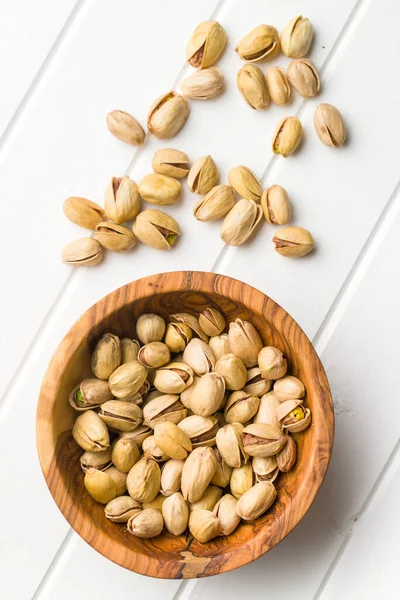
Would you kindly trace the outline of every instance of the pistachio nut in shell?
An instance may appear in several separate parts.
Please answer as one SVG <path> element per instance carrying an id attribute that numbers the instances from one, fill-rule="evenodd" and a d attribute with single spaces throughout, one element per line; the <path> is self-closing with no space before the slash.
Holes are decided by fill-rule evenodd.
<path id="1" fill-rule="evenodd" d="M 157 424 L 164 421 L 170 421 L 176 424 L 186 417 L 187 413 L 187 409 L 181 403 L 178 395 L 166 394 L 158 397 L 146 404 L 143 409 L 143 413 L 144 423 L 154 429 Z"/>
<path id="2" fill-rule="evenodd" d="M 272 483 L 275 480 L 279 474 L 279 468 L 277 464 L 277 455 L 267 457 L 252 457 L 252 466 L 255 476 L 257 482 L 268 481 Z"/>
<path id="3" fill-rule="evenodd" d="M 149 502 L 155 498 L 160 491 L 161 473 L 158 464 L 151 459 L 146 457 L 143 457 L 132 467 L 128 474 L 126 482 L 128 493 L 133 499 L 140 503 Z"/>
<path id="4" fill-rule="evenodd" d="M 144 366 L 149 369 L 154 368 L 158 368 L 166 364 L 170 361 L 170 352 L 168 346 L 162 342 L 154 341 L 155 342 L 150 342 L 141 347 L 138 354 L 138 361 Z"/>
<path id="5" fill-rule="evenodd" d="M 266 79 L 271 100 L 274 103 L 281 106 L 286 104 L 290 101 L 291 97 L 291 89 L 286 75 L 283 70 L 279 67 L 269 67 L 266 72 Z"/>
<path id="6" fill-rule="evenodd" d="M 194 161 L 188 175 L 187 183 L 190 191 L 199 194 L 205 194 L 208 192 L 218 183 L 219 175 L 218 169 L 214 161 L 209 154 Z"/>
<path id="7" fill-rule="evenodd" d="M 116 488 L 116 496 L 120 496 L 126 493 L 127 489 L 126 484 L 127 474 L 121 471 L 114 466 L 112 466 L 105 472 L 111 477 L 115 484 Z"/>
<path id="8" fill-rule="evenodd" d="M 109 378 L 110 376 L 121 363 L 121 349 L 119 337 L 111 333 L 104 333 L 97 343 L 93 351 L 91 361 L 91 367 L 94 374 L 97 378 L 105 380 Z"/>
<path id="9" fill-rule="evenodd" d="M 228 486 L 229 484 L 232 472 L 232 468 L 225 462 L 217 448 L 213 448 L 214 453 L 217 461 L 217 465 L 216 470 L 212 479 L 210 483 L 219 487 L 224 488 Z"/>
<path id="10" fill-rule="evenodd" d="M 152 500 L 147 502 L 143 502 L 142 505 L 142 509 L 151 508 L 155 509 L 160 512 L 161 515 L 162 513 L 162 507 L 166 497 L 161 494 L 159 494 Z"/>
<path id="11" fill-rule="evenodd" d="M 82 227 L 93 230 L 101 222 L 105 220 L 105 211 L 98 205 L 91 201 L 81 197 L 68 197 L 63 204 L 63 210 L 66 217 L 72 222 Z"/>
<path id="12" fill-rule="evenodd" d="M 143 144 L 145 137 L 145 132 L 140 124 L 133 116 L 126 112 L 121 110 L 114 110 L 107 114 L 106 120 L 109 131 L 118 139 L 128 144 L 135 146 L 139 146 Z"/>
<path id="13" fill-rule="evenodd" d="M 83 471 L 86 472 L 91 468 L 97 469 L 103 471 L 107 470 L 108 468 L 112 466 L 111 455 L 111 448 L 109 447 L 105 450 L 96 452 L 90 451 L 86 451 L 80 458 L 80 464 Z"/>
<path id="14" fill-rule="evenodd" d="M 152 538 L 161 534 L 164 525 L 163 518 L 160 512 L 152 508 L 146 508 L 131 517 L 127 523 L 127 528 L 128 532 L 140 538 Z"/>
<path id="15" fill-rule="evenodd" d="M 233 496 L 238 499 L 249 489 L 253 486 L 254 481 L 254 475 L 251 463 L 246 464 L 235 468 L 232 471 L 230 483 L 230 490 Z"/>
<path id="16" fill-rule="evenodd" d="M 296 461 L 297 447 L 296 443 L 291 436 L 288 436 L 287 441 L 281 452 L 276 455 L 277 465 L 280 471 L 285 472 L 290 471 L 293 467 Z"/>
<path id="17" fill-rule="evenodd" d="M 111 458 L 114 465 L 122 472 L 128 473 L 135 463 L 139 461 L 140 457 L 140 451 L 136 443 L 132 439 L 126 438 L 119 438 L 114 442 L 112 449 Z"/>
<path id="18" fill-rule="evenodd" d="M 224 411 L 225 419 L 227 423 L 232 423 L 236 422 L 244 424 L 251 420 L 258 411 L 260 400 L 257 396 L 247 393 L 242 390 L 238 391 L 234 391 L 229 397 L 226 403 Z"/>
<path id="19" fill-rule="evenodd" d="M 108 502 L 104 509 L 105 516 L 111 521 L 118 523 L 123 523 L 127 522 L 130 518 L 136 514 L 141 511 L 141 505 L 129 496 L 120 496 L 115 498 Z"/>
<path id="20" fill-rule="evenodd" d="M 243 433 L 243 443 L 244 451 L 251 456 L 258 456 L 265 457 L 272 456 L 280 452 L 284 446 L 287 440 L 287 436 L 283 435 L 281 429 L 277 426 L 259 423 L 253 423 L 244 428 Z"/>
<path id="21" fill-rule="evenodd" d="M 215 365 L 215 371 L 221 374 L 224 378 L 225 382 L 225 386 L 227 390 L 240 390 L 245 385 L 247 374 L 246 368 L 242 360 L 238 357 L 231 353 L 222 356 Z"/>
<path id="22" fill-rule="evenodd" d="M 252 200 L 256 202 L 260 202 L 262 191 L 260 182 L 251 170 L 243 165 L 238 165 L 240 166 L 232 167 L 228 173 L 228 182 L 241 198 Z"/>
<path id="23" fill-rule="evenodd" d="M 178 223 L 170 216 L 156 209 L 151 209 L 140 212 L 133 225 L 133 232 L 139 241 L 156 249 L 165 250 L 170 250 L 176 239 L 180 234 L 180 229 Z"/>
<path id="24" fill-rule="evenodd" d="M 252 200 L 240 199 L 233 207 L 226 216 L 223 222 L 220 235 L 221 239 L 228 245 L 238 246 L 246 242 L 254 232 L 262 217 L 262 211 L 261 206 Z"/>
<path id="25" fill-rule="evenodd" d="M 190 340 L 192 336 L 192 331 L 188 325 L 177 323 L 169 323 L 166 330 L 165 337 L 164 341 L 169 348 L 171 352 L 175 353 L 182 352 L 185 348 L 187 344 Z"/>
<path id="26" fill-rule="evenodd" d="M 220 487 L 213 485 L 209 485 L 202 496 L 197 502 L 191 503 L 189 507 L 189 511 L 192 512 L 196 510 L 208 510 L 213 511 L 215 504 L 218 502 L 222 495 L 222 490 Z"/>
<path id="27" fill-rule="evenodd" d="M 117 398 L 122 398 L 120 399 L 128 398 L 134 394 L 140 389 L 147 377 L 147 368 L 136 360 L 124 364 L 114 370 L 109 378 L 109 384 L 112 394 Z"/>
<path id="28" fill-rule="evenodd" d="M 173 91 L 171 91 L 157 98 L 150 108 L 147 119 L 147 125 L 149 130 L 156 138 L 163 139 L 168 139 L 173 137 L 178 133 L 185 123 L 189 114 L 189 103 L 184 97 Z"/>
<path id="29" fill-rule="evenodd" d="M 225 327 L 226 323 L 225 319 L 221 312 L 214 308 L 207 308 L 202 311 L 199 316 L 199 322 L 200 326 L 207 335 L 211 336 L 215 336 L 221 333 Z"/>
<path id="30" fill-rule="evenodd" d="M 183 405 L 188 409 L 190 409 L 190 399 L 193 391 L 200 380 L 200 376 L 194 375 L 193 379 L 193 383 L 180 394 L 180 399 Z"/>
<path id="31" fill-rule="evenodd" d="M 190 75 L 183 80 L 180 85 L 181 90 L 184 96 L 192 99 L 205 100 L 216 98 L 224 91 L 224 77 L 220 70 L 215 67 L 205 69 L 200 70 Z"/>
<path id="32" fill-rule="evenodd" d="M 228 334 L 224 333 L 216 336 L 211 337 L 209 341 L 209 345 L 214 354 L 216 360 L 218 361 L 223 355 L 231 353 Z"/>
<path id="33" fill-rule="evenodd" d="M 130 432 L 120 432 L 120 439 L 131 439 L 136 443 L 139 448 L 141 448 L 144 440 L 153 434 L 153 430 L 148 426 L 144 424 L 140 425 L 134 430 Z"/>
<path id="34" fill-rule="evenodd" d="M 170 457 L 160 448 L 157 445 L 154 435 L 148 437 L 143 441 L 142 448 L 143 454 L 145 457 L 153 459 L 156 463 L 160 464 L 166 462 Z"/>
<path id="35" fill-rule="evenodd" d="M 72 435 L 76 443 L 85 451 L 98 452 L 106 450 L 110 444 L 109 434 L 106 425 L 94 410 L 88 410 L 80 414 L 75 421 L 72 431 Z"/>
<path id="36" fill-rule="evenodd" d="M 243 443 L 243 425 L 238 423 L 232 423 L 234 424 L 229 424 L 219 429 L 216 436 L 216 442 L 219 453 L 228 466 L 233 467 L 240 467 L 242 463 L 246 464 L 248 457 L 244 450 Z"/>
<path id="37" fill-rule="evenodd" d="M 272 425 L 279 426 L 279 421 L 276 414 L 276 410 L 280 403 L 279 402 L 274 393 L 271 391 L 262 396 L 260 403 L 259 409 L 253 420 L 253 423 L 263 423 Z"/>
<path id="38" fill-rule="evenodd" d="M 63 263 L 73 266 L 94 266 L 100 263 L 103 259 L 103 250 L 101 245 L 94 238 L 81 238 L 71 242 L 64 247 L 62 251 L 61 258 Z"/>
<path id="39" fill-rule="evenodd" d="M 289 400 L 280 404 L 280 405 L 277 409 L 277 416 L 280 422 L 283 426 L 284 431 L 287 431 L 293 433 L 297 433 L 305 430 L 311 424 L 311 413 L 310 409 L 303 406 L 302 405 L 300 400 Z"/>
<path id="40" fill-rule="evenodd" d="M 284 225 L 290 221 L 291 217 L 291 207 L 288 195 L 285 189 L 278 185 L 274 185 L 263 191 L 261 198 L 261 205 L 266 221 L 271 224 Z"/>
<path id="41" fill-rule="evenodd" d="M 304 58 L 296 59 L 291 62 L 288 67 L 287 74 L 289 80 L 298 93 L 304 98 L 314 97 L 320 90 L 320 79 L 316 68 L 310 60 Z"/>
<path id="42" fill-rule="evenodd" d="M 157 341 L 161 341 L 164 335 L 166 327 L 164 319 L 158 315 L 153 313 L 147 313 L 142 315 L 137 319 L 136 324 L 136 329 L 137 335 L 142 343 L 146 344 Z"/>
<path id="43" fill-rule="evenodd" d="M 190 39 L 186 48 L 186 59 L 193 67 L 203 69 L 212 65 L 218 60 L 226 46 L 227 40 L 227 36 L 225 31 L 221 25 L 216 21 L 204 21 L 199 24 L 194 31 Z"/>
<path id="44" fill-rule="evenodd" d="M 286 117 L 279 122 L 274 134 L 272 142 L 272 150 L 275 154 L 279 154 L 285 157 L 287 157 L 294 153 L 300 142 L 302 137 L 302 127 L 301 123 L 297 117 Z"/>
<path id="45" fill-rule="evenodd" d="M 220 523 L 220 535 L 228 535 L 234 531 L 240 522 L 240 518 L 236 512 L 236 508 L 237 500 L 230 494 L 224 494 L 215 506 L 212 513 L 217 517 Z"/>
<path id="46" fill-rule="evenodd" d="M 216 185 L 207 194 L 199 199 L 194 206 L 193 213 L 196 219 L 203 222 L 216 220 L 224 216 L 232 209 L 236 202 L 234 192 L 231 186 L 227 185 Z"/>
<path id="47" fill-rule="evenodd" d="M 260 397 L 265 394 L 270 390 L 272 383 L 262 377 L 261 369 L 257 367 L 254 367 L 247 370 L 247 377 L 245 386 L 243 388 L 243 392 Z"/>
<path id="48" fill-rule="evenodd" d="M 105 402 L 112 399 L 113 397 L 109 388 L 108 382 L 97 378 L 87 378 L 74 388 L 69 396 L 69 403 L 76 411 L 84 411 L 96 407 Z"/>
<path id="49" fill-rule="evenodd" d="M 136 340 L 128 338 L 120 338 L 121 356 L 121 364 L 123 364 L 137 360 L 137 357 L 140 346 L 139 342 Z"/>
<path id="50" fill-rule="evenodd" d="M 198 376 L 201 376 L 212 371 L 215 366 L 215 358 L 208 344 L 199 338 L 193 338 L 187 345 L 183 353 L 183 361 L 189 365 Z"/>
<path id="51" fill-rule="evenodd" d="M 262 24 L 251 31 L 240 40 L 235 49 L 239 56 L 244 60 L 248 62 L 254 62 L 262 60 L 268 60 L 278 55 L 280 51 L 280 45 L 278 31 L 273 27 L 268 25 Z"/>
<path id="52" fill-rule="evenodd" d="M 121 177 L 112 177 L 105 191 L 105 210 L 108 218 L 116 223 L 121 224 L 127 221 L 133 220 L 139 212 L 140 208 L 140 201 L 138 187 L 136 183 L 127 176 Z"/>
<path id="53" fill-rule="evenodd" d="M 180 198 L 182 189 L 179 181 L 171 177 L 156 173 L 144 175 L 139 185 L 139 193 L 142 198 L 149 203 L 162 206 L 175 204 Z"/>
<path id="54" fill-rule="evenodd" d="M 190 440 L 186 433 L 175 424 L 167 420 L 156 425 L 154 431 L 154 435 L 157 446 L 167 454 L 171 458 L 179 460 L 184 460 L 192 450 L 192 445 Z"/>
<path id="55" fill-rule="evenodd" d="M 317 106 L 314 113 L 314 124 L 318 137 L 324 145 L 332 147 L 339 147 L 343 145 L 346 139 L 346 128 L 341 114 L 335 106 L 326 103 L 322 103 Z"/>
<path id="56" fill-rule="evenodd" d="M 224 378 L 220 373 L 214 372 L 203 374 L 192 394 L 190 400 L 190 406 L 192 411 L 197 415 L 204 417 L 208 417 L 214 414 L 219 408 L 223 402 L 225 391 L 225 383 Z"/>
<path id="57" fill-rule="evenodd" d="M 181 179 L 187 176 L 190 168 L 190 163 L 187 154 L 178 150 L 170 148 L 164 148 L 156 151 L 152 160 L 152 167 L 154 172 L 177 179 Z"/>
<path id="58" fill-rule="evenodd" d="M 217 420 L 215 416 L 205 417 L 194 414 L 182 420 L 178 425 L 179 428 L 187 434 L 192 444 L 193 448 L 200 446 L 211 446 L 215 444 L 216 434 L 219 428 Z"/>
<path id="59" fill-rule="evenodd" d="M 122 431 L 132 431 L 142 422 L 142 412 L 138 405 L 128 401 L 118 400 L 111 400 L 102 404 L 99 409 L 99 417 L 109 426 Z"/>
<path id="60" fill-rule="evenodd" d="M 252 323 L 238 318 L 229 324 L 229 341 L 232 353 L 237 357 L 240 358 L 246 367 L 254 367 L 257 363 L 258 355 L 263 346 L 261 338 L 258 332 Z"/>
<path id="61" fill-rule="evenodd" d="M 181 480 L 182 472 L 185 460 L 170 459 L 162 466 L 161 471 L 161 493 L 165 496 L 169 496 L 176 492 L 180 491 L 181 485 Z"/>
<path id="62" fill-rule="evenodd" d="M 186 529 L 188 524 L 189 514 L 188 506 L 181 493 L 176 491 L 175 493 L 167 497 L 164 502 L 162 508 L 162 514 L 165 526 L 169 532 L 176 536 L 183 534 Z"/>
<path id="63" fill-rule="evenodd" d="M 281 37 L 281 45 L 282 51 L 286 56 L 294 58 L 300 58 L 306 55 L 310 47 L 313 36 L 313 28 L 308 18 L 304 18 L 301 16 L 296 16 L 287 23 L 282 32 Z"/>
<path id="64" fill-rule="evenodd" d="M 287 400 L 304 398 L 305 392 L 305 387 L 303 383 L 298 378 L 289 375 L 282 378 L 275 382 L 273 390 L 276 398 L 281 402 L 283 402 Z"/>
<path id="65" fill-rule="evenodd" d="M 240 497 L 237 503 L 236 508 L 237 515 L 245 521 L 255 519 L 268 510 L 275 500 L 277 493 L 274 485 L 270 482 L 262 482 L 256 484 Z"/>
<path id="66" fill-rule="evenodd" d="M 86 473 L 84 479 L 84 484 L 86 489 L 94 500 L 100 503 L 105 504 L 117 496 L 116 485 L 112 477 L 107 472 L 94 469 L 89 469 Z"/>
<path id="67" fill-rule="evenodd" d="M 210 483 L 216 469 L 216 460 L 215 455 L 210 447 L 198 447 L 191 452 L 185 462 L 182 473 L 181 486 L 183 496 L 189 503 L 193 503 L 199 500 L 202 496 L 205 490 Z"/>
<path id="68" fill-rule="evenodd" d="M 179 394 L 193 384 L 193 371 L 191 367 L 184 363 L 176 362 L 172 362 L 157 370 L 153 384 L 158 391 L 167 394 Z"/>
<path id="69" fill-rule="evenodd" d="M 273 238 L 273 242 L 275 245 L 275 251 L 283 256 L 295 258 L 303 257 L 314 249 L 315 243 L 313 238 L 309 231 L 301 227 L 289 226 L 278 231 Z"/>
<path id="70" fill-rule="evenodd" d="M 103 247 L 109 250 L 117 252 L 129 252 L 135 245 L 136 241 L 133 232 L 127 227 L 110 222 L 101 222 L 96 227 L 94 237 Z"/>
<path id="71" fill-rule="evenodd" d="M 236 79 L 237 87 L 248 105 L 254 109 L 261 110 L 265 109 L 270 104 L 270 99 L 264 75 L 260 68 L 254 65 L 247 64 L 238 71 Z"/>
<path id="72" fill-rule="evenodd" d="M 207 335 L 203 331 L 200 326 L 198 318 L 188 313 L 181 312 L 183 313 L 176 313 L 168 317 L 172 323 L 181 323 L 185 324 L 191 328 L 201 339 L 207 343 L 209 339 Z"/>
<path id="73" fill-rule="evenodd" d="M 220 532 L 220 524 L 219 520 L 211 511 L 205 510 L 197 510 L 190 513 L 189 520 L 189 530 L 196 540 L 205 543 L 218 536 Z"/>
<path id="74" fill-rule="evenodd" d="M 259 351 L 258 358 L 258 364 L 261 370 L 262 376 L 267 380 L 276 380 L 285 376 L 287 371 L 287 361 L 283 354 L 279 349 L 272 346 L 266 346 Z"/>

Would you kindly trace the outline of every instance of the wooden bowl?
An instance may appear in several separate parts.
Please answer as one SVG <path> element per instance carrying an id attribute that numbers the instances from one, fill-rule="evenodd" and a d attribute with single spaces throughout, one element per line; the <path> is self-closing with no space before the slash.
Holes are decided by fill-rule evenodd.
<path id="1" fill-rule="evenodd" d="M 129 284 L 113 292 L 91 307 L 74 325 L 59 345 L 46 372 L 39 398 L 37 414 L 37 443 L 40 462 L 49 490 L 62 513 L 78 534 L 97 551 L 118 564 L 143 575 L 165 578 L 188 578 L 215 575 L 244 565 L 258 558 L 279 543 L 299 522 L 311 505 L 323 481 L 330 457 L 334 431 L 334 419 L 331 395 L 325 372 L 311 343 L 295 321 L 279 305 L 256 289 L 228 277 L 203 272 L 176 272 L 147 277 Z M 104 507 L 93 500 L 85 490 L 79 460 L 82 451 L 72 439 L 71 429 L 77 414 L 68 403 L 68 394 L 81 380 L 90 375 L 90 355 L 96 341 L 102 334 L 109 331 L 123 337 L 135 337 L 135 321 L 142 313 L 155 312 L 166 318 L 172 313 L 185 311 L 195 314 L 210 306 L 220 308 L 229 321 L 238 317 L 251 321 L 259 331 L 265 344 L 279 347 L 288 359 L 290 372 L 304 381 L 307 392 L 306 401 L 312 412 L 312 425 L 303 433 L 295 435 L 298 451 L 297 465 L 287 474 L 281 474 L 276 483 L 278 494 L 276 501 L 267 513 L 253 522 L 243 523 L 229 536 L 217 538 L 204 545 L 188 535 L 176 537 L 166 533 L 154 539 L 143 540 L 130 535 L 124 526 L 110 522 L 104 515 Z"/>

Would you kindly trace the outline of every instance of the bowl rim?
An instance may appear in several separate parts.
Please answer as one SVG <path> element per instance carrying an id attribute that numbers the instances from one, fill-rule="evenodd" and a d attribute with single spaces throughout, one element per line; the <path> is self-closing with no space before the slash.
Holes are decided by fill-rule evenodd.
<path id="1" fill-rule="evenodd" d="M 209 576 L 226 572 L 252 562 L 270 550 L 288 535 L 304 516 L 311 506 L 323 482 L 331 457 L 334 434 L 334 415 L 332 397 L 324 368 L 311 342 L 295 320 L 278 304 L 261 291 L 236 279 L 214 273 L 199 271 L 177 271 L 148 276 L 131 282 L 111 292 L 86 310 L 69 330 L 58 346 L 45 373 L 38 400 L 36 419 L 36 441 L 40 464 L 47 486 L 58 507 L 73 529 L 90 545 L 105 557 L 122 566 L 140 574 L 160 578 L 176 579 Z M 55 404 L 54 390 L 63 370 L 62 365 L 76 350 L 87 336 L 89 328 L 134 301 L 151 297 L 155 292 L 164 294 L 179 291 L 215 294 L 243 304 L 252 312 L 265 313 L 268 307 L 267 321 L 275 326 L 277 314 L 284 315 L 285 322 L 295 334 L 297 342 L 305 343 L 310 357 L 318 368 L 318 381 L 324 406 L 323 411 L 326 416 L 324 451 L 315 454 L 312 466 L 306 465 L 311 475 L 303 481 L 305 499 L 298 510 L 289 510 L 287 518 L 282 518 L 279 533 L 271 537 L 268 526 L 260 527 L 254 536 L 238 547 L 224 549 L 223 556 L 216 554 L 208 557 L 177 553 L 176 559 L 158 558 L 137 552 L 117 552 L 116 557 L 112 555 L 113 546 L 104 532 L 100 532 L 92 523 L 83 523 L 63 500 L 63 491 L 58 483 L 60 479 L 60 467 L 53 460 L 55 449 L 50 416 Z M 245 304 L 241 299 L 247 290 Z"/>

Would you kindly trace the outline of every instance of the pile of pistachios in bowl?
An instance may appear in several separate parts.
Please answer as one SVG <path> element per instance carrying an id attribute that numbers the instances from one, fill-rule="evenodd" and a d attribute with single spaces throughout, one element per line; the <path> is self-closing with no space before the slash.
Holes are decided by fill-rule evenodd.
<path id="1" fill-rule="evenodd" d="M 240 522 L 256 519 L 270 508 L 278 495 L 274 483 L 279 474 L 292 469 L 296 462 L 296 443 L 291 434 L 305 430 L 311 423 L 311 410 L 305 406 L 306 388 L 298 378 L 288 374 L 287 360 L 278 348 L 264 345 L 256 328 L 248 321 L 237 319 L 227 325 L 224 315 L 216 308 L 206 308 L 198 317 L 184 312 L 169 315 L 169 323 L 157 314 L 143 314 L 136 321 L 137 339 L 123 338 L 107 332 L 98 340 L 91 357 L 92 377 L 86 378 L 70 392 L 69 403 L 79 413 L 72 430 L 73 439 L 84 451 L 80 459 L 86 489 L 95 501 L 105 505 L 105 516 L 113 522 L 125 524 L 129 532 L 143 539 L 161 535 L 163 528 L 177 537 L 187 531 L 203 544 L 218 536 L 231 534 Z"/>

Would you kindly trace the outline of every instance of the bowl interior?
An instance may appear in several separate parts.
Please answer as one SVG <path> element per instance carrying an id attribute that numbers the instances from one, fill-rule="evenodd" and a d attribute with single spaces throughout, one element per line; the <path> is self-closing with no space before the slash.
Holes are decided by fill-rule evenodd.
<path id="1" fill-rule="evenodd" d="M 309 507 L 323 479 L 330 456 L 333 433 L 333 416 L 330 392 L 322 366 L 311 344 L 293 319 L 274 302 L 256 290 L 237 281 L 210 274 L 192 274 L 183 273 L 144 279 L 121 288 L 89 309 L 64 338 L 52 360 L 44 380 L 38 407 L 37 430 L 39 456 L 46 481 L 57 504 L 74 529 L 89 543 L 108 558 L 128 568 L 147 575 L 176 578 L 209 575 L 222 572 L 250 562 L 274 546 L 295 526 Z M 217 538 L 203 545 L 189 536 L 175 537 L 167 533 L 151 540 L 142 540 L 129 534 L 123 525 L 115 524 L 104 518 L 104 507 L 93 500 L 85 490 L 79 460 L 82 451 L 72 439 L 71 428 L 77 415 L 67 401 L 72 388 L 90 373 L 90 355 L 97 340 L 104 332 L 111 332 L 123 337 L 136 337 L 135 321 L 144 312 L 154 312 L 165 318 L 176 312 L 198 313 L 210 305 L 224 312 L 227 322 L 239 317 L 252 322 L 260 333 L 265 345 L 274 345 L 282 350 L 289 362 L 289 372 L 303 380 L 307 390 L 306 403 L 312 409 L 313 423 L 304 433 L 294 435 L 297 445 L 298 455 L 295 467 L 288 474 L 281 474 L 276 482 L 278 496 L 272 508 L 259 519 L 239 526 L 230 536 Z"/>

